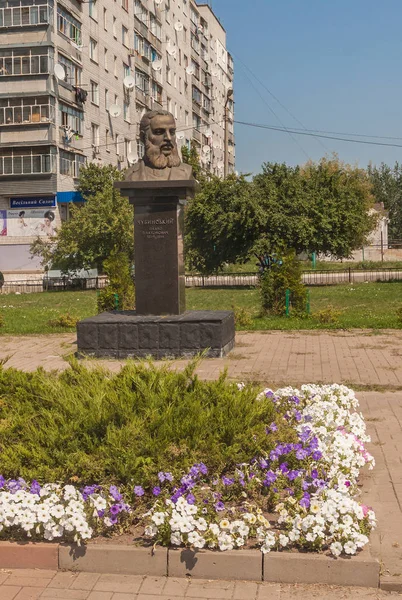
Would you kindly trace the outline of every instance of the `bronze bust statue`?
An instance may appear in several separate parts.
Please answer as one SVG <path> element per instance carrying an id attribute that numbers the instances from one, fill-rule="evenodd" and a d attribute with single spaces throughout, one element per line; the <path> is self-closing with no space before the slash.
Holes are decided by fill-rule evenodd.
<path id="1" fill-rule="evenodd" d="M 181 162 L 177 147 L 176 132 L 176 125 L 174 117 L 170 112 L 162 110 L 156 110 L 145 113 L 140 122 L 140 137 L 145 146 L 145 154 L 142 160 L 140 160 L 127 170 L 125 181 L 149 181 L 158 180 L 162 181 L 171 180 L 173 181 L 194 180 L 191 166 Z"/>

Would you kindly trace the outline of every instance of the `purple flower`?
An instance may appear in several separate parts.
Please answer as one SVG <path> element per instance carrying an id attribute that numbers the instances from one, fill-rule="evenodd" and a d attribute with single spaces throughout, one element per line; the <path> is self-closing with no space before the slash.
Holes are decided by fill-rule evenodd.
<path id="1" fill-rule="evenodd" d="M 304 427 L 302 433 L 299 433 L 299 439 L 304 443 L 305 441 L 306 443 L 309 438 L 311 434 L 311 430 L 307 427 Z"/>
<path id="2" fill-rule="evenodd" d="M 117 502 L 121 501 L 122 500 L 122 496 L 118 489 L 115 485 L 111 485 L 109 489 L 109 492 L 113 499 Z"/>
<path id="3" fill-rule="evenodd" d="M 13 494 L 20 490 L 21 490 L 22 487 L 20 481 L 18 480 L 10 480 L 7 485 L 9 491 Z"/>
<path id="4" fill-rule="evenodd" d="M 100 488 L 100 486 L 94 485 L 90 486 L 85 486 L 81 492 L 84 500 L 85 501 Z"/>
<path id="5" fill-rule="evenodd" d="M 319 451 L 317 450 L 313 452 L 312 455 L 313 460 L 315 460 L 316 461 L 321 459 L 322 457 L 322 453 Z"/>
<path id="6" fill-rule="evenodd" d="M 114 516 L 120 513 L 122 509 L 122 506 L 119 504 L 115 504 L 110 506 L 110 514 Z"/>
<path id="7" fill-rule="evenodd" d="M 3 475 L 0 475 L 0 489 L 4 487 L 6 482 L 6 481 Z"/>
<path id="8" fill-rule="evenodd" d="M 224 486 L 230 486 L 234 484 L 234 479 L 223 476 L 222 478 L 222 482 Z"/>
<path id="9" fill-rule="evenodd" d="M 310 486 L 309 485 L 306 481 L 302 481 L 301 485 L 303 490 L 303 491 L 307 491 L 308 490 Z"/>
<path id="10" fill-rule="evenodd" d="M 293 396 L 289 399 L 292 401 L 297 405 L 301 404 L 300 403 L 300 399 L 296 396 Z"/>
<path id="11" fill-rule="evenodd" d="M 274 395 L 272 391 L 270 390 L 268 390 L 265 395 L 266 395 L 267 398 L 272 398 Z"/>
<path id="12" fill-rule="evenodd" d="M 304 416 L 304 421 L 306 422 L 310 422 L 312 421 L 312 417 L 311 415 L 308 415 Z"/>
<path id="13" fill-rule="evenodd" d="M 280 464 L 279 468 L 282 473 L 285 474 L 289 471 L 287 462 L 284 462 Z"/>
<path id="14" fill-rule="evenodd" d="M 97 513 L 99 518 L 103 518 L 105 514 L 105 510 L 103 509 L 99 510 L 97 510 Z"/>
<path id="15" fill-rule="evenodd" d="M 31 494 L 35 494 L 40 495 L 41 487 L 39 483 L 35 480 L 33 480 L 31 485 L 30 492 Z"/>
<path id="16" fill-rule="evenodd" d="M 266 475 L 265 479 L 263 483 L 265 486 L 269 486 L 276 481 L 277 477 L 275 473 L 272 471 L 268 471 L 266 474 Z"/>
<path id="17" fill-rule="evenodd" d="M 310 505 L 310 497 L 308 493 L 305 493 L 302 499 L 301 499 L 299 503 L 300 505 L 301 506 L 307 509 Z"/>
<path id="18" fill-rule="evenodd" d="M 225 506 L 223 502 L 222 501 L 218 501 L 214 506 L 216 511 L 219 512 L 225 510 Z"/>
<path id="19" fill-rule="evenodd" d="M 302 420 L 302 416 L 301 412 L 296 410 L 294 413 L 295 417 L 295 419 L 298 423 L 299 422 Z"/>
<path id="20" fill-rule="evenodd" d="M 308 454 L 307 450 L 303 449 L 300 449 L 296 451 L 296 458 L 300 460 L 307 458 Z"/>
<path id="21" fill-rule="evenodd" d="M 159 472 L 158 474 L 158 478 L 160 482 L 164 482 L 166 478 L 165 473 L 163 472 Z"/>
<path id="22" fill-rule="evenodd" d="M 111 523 L 113 524 L 117 524 L 118 520 L 117 516 L 115 515 L 113 515 L 109 517 Z"/>
<path id="23" fill-rule="evenodd" d="M 300 472 L 296 470 L 290 470 L 288 474 L 287 475 L 288 479 L 291 481 L 295 480 L 300 474 Z"/>
<path id="24" fill-rule="evenodd" d="M 135 486 L 134 489 L 134 494 L 139 497 L 144 495 L 144 488 L 143 490 L 142 486 Z"/>
<path id="25" fill-rule="evenodd" d="M 311 476 L 313 479 L 317 479 L 318 477 L 318 471 L 317 469 L 313 469 L 311 472 Z"/>
<path id="26" fill-rule="evenodd" d="M 188 494 L 186 499 L 188 504 L 193 505 L 195 504 L 196 500 L 194 495 L 192 494 Z"/>
<path id="27" fill-rule="evenodd" d="M 173 475 L 169 472 L 167 472 L 163 475 L 165 475 L 165 479 L 170 482 L 173 481 Z"/>
<path id="28" fill-rule="evenodd" d="M 264 459 L 260 459 L 260 464 L 259 462 L 261 469 L 267 469 L 269 467 L 269 463 L 268 461 Z"/>
<path id="29" fill-rule="evenodd" d="M 350 487 L 351 486 L 351 482 L 349 481 L 345 481 L 345 485 L 346 487 Z"/>
<path id="30" fill-rule="evenodd" d="M 196 466 L 198 466 L 200 473 L 204 475 L 208 474 L 208 469 L 204 463 L 200 463 Z"/>
<path id="31" fill-rule="evenodd" d="M 153 495 L 156 496 L 160 495 L 161 491 L 161 488 L 159 486 L 155 486 L 153 489 Z"/>
<path id="32" fill-rule="evenodd" d="M 193 477 L 194 477 L 198 476 L 199 472 L 198 466 L 196 465 L 195 465 L 190 469 L 189 474 Z"/>

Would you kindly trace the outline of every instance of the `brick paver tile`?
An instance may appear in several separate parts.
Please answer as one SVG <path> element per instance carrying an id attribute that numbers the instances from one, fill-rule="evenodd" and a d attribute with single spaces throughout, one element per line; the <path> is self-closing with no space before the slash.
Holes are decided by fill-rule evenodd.
<path id="1" fill-rule="evenodd" d="M 12 569 L 9 574 L 14 576 L 18 576 L 26 578 L 48 578 L 50 579 L 54 577 L 58 574 L 58 570 L 38 569 Z"/>
<path id="2" fill-rule="evenodd" d="M 79 573 L 77 577 L 73 582 L 70 587 L 71 589 L 86 590 L 91 591 L 99 579 L 101 575 L 97 573 Z"/>
<path id="3" fill-rule="evenodd" d="M 142 576 L 120 575 L 101 575 L 98 581 L 95 585 L 93 589 L 95 591 L 117 592 L 134 594 L 138 592 L 144 579 Z"/>
<path id="4" fill-rule="evenodd" d="M 42 592 L 41 598 L 47 598 L 53 600 L 86 600 L 91 592 L 83 590 L 61 589 L 51 588 L 47 588 Z"/>
<path id="5" fill-rule="evenodd" d="M 14 599 L 21 589 L 21 587 L 19 586 L 1 586 L 0 589 L 0 596 L 1 600 L 14 600 Z"/>
<path id="6" fill-rule="evenodd" d="M 213 600 L 214 599 L 222 600 L 231 599 L 233 594 L 235 585 L 234 582 L 224 581 L 194 580 L 192 580 L 187 590 L 186 597 L 193 598 L 205 598 Z"/>
<path id="7" fill-rule="evenodd" d="M 17 595 L 16 594 L 15 600 L 38 600 L 42 594 L 43 590 L 42 588 L 30 587 L 23 587 Z M 1 588 L 0 590 L 0 599 L 1 597 Z"/>
<path id="8" fill-rule="evenodd" d="M 177 596 L 185 596 L 185 593 L 188 588 L 189 584 L 189 580 L 184 578 L 180 579 L 176 578 L 168 578 L 162 592 L 163 596 L 167 596 L 170 595 L 174 597 Z"/>
<path id="9" fill-rule="evenodd" d="M 12 572 L 0 571 L 0 585 L 8 578 L 11 573 Z"/>
<path id="10" fill-rule="evenodd" d="M 258 589 L 257 598 L 259 600 L 277 600 L 282 599 L 281 588 L 280 584 L 272 583 L 263 583 L 258 585 Z"/>
<path id="11" fill-rule="evenodd" d="M 114 593 L 112 597 L 112 600 L 137 600 L 138 598 L 137 594 L 132 594 L 118 593 Z"/>
<path id="12" fill-rule="evenodd" d="M 111 600 L 113 594 L 112 592 L 98 591 L 92 591 L 88 597 L 88 600 Z"/>
<path id="13" fill-rule="evenodd" d="M 77 579 L 77 574 L 69 572 L 58 572 L 55 576 L 51 581 L 48 586 L 48 588 L 55 588 L 66 589 L 70 587 L 73 582 Z"/>
<path id="14" fill-rule="evenodd" d="M 3 584 L 3 586 L 12 586 L 29 587 L 33 587 L 46 588 L 50 582 L 51 582 L 52 578 L 30 577 L 17 576 L 15 572 L 7 578 Z"/>
<path id="15" fill-rule="evenodd" d="M 166 583 L 167 579 L 166 577 L 154 577 L 149 576 L 145 577 L 139 590 L 141 594 L 146 594 L 161 595 L 163 589 Z"/>
<path id="16" fill-rule="evenodd" d="M 257 594 L 258 584 L 253 582 L 236 582 L 234 591 L 233 600 L 249 600 L 256 597 Z"/>

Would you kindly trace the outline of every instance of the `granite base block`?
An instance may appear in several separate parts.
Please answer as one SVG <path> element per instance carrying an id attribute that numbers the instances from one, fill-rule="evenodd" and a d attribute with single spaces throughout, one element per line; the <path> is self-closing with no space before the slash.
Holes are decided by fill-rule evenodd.
<path id="1" fill-rule="evenodd" d="M 138 315 L 133 311 L 114 311 L 100 314 L 80 321 L 77 326 L 78 355 L 87 355 L 95 357 L 128 358 L 140 358 L 151 357 L 155 359 L 185 357 L 191 357 L 207 349 L 207 357 L 223 357 L 234 348 L 235 340 L 235 331 L 234 314 L 230 311 L 188 311 L 181 315 L 165 316 L 146 316 Z"/>

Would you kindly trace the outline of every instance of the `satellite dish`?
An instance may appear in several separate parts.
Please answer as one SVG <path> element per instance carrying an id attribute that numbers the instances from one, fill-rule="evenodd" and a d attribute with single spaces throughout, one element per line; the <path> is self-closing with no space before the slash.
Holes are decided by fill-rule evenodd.
<path id="1" fill-rule="evenodd" d="M 82 44 L 80 45 L 75 42 L 72 40 L 70 40 L 70 44 L 76 49 L 80 51 L 82 50 L 84 46 Z"/>
<path id="2" fill-rule="evenodd" d="M 219 149 L 220 145 L 219 142 L 215 142 L 213 145 L 214 149 Z"/>
<path id="3" fill-rule="evenodd" d="M 155 0 L 155 4 L 158 6 L 160 6 L 162 4 L 163 0 Z"/>
<path id="4" fill-rule="evenodd" d="M 138 157 L 137 158 L 137 154 L 134 152 L 130 152 L 127 156 L 127 158 L 128 162 L 132 164 L 136 162 Z"/>
<path id="5" fill-rule="evenodd" d="M 192 64 L 186 67 L 186 73 L 190 75 L 193 75 L 195 72 L 195 66 Z"/>
<path id="6" fill-rule="evenodd" d="M 121 108 L 116 104 L 112 104 L 109 108 L 109 112 L 110 116 L 114 118 L 118 117 L 121 113 Z"/>
<path id="7" fill-rule="evenodd" d="M 175 30 L 178 32 L 182 31 L 184 27 L 183 23 L 181 21 L 177 21 L 174 26 Z"/>
<path id="8" fill-rule="evenodd" d="M 205 132 L 206 137 L 212 137 L 212 131 L 209 127 Z"/>
<path id="9" fill-rule="evenodd" d="M 205 155 L 211 154 L 210 153 L 211 150 L 209 145 L 204 145 L 202 150 Z"/>
<path id="10" fill-rule="evenodd" d="M 223 169 L 224 165 L 223 161 L 219 161 L 221 162 L 218 162 L 217 167 L 218 165 L 218 169 Z"/>
<path id="11" fill-rule="evenodd" d="M 212 69 L 211 73 L 213 77 L 218 77 L 219 75 L 219 70 L 217 69 Z"/>
<path id="12" fill-rule="evenodd" d="M 183 140 L 185 136 L 184 132 L 178 132 L 176 135 L 177 140 Z"/>
<path id="13" fill-rule="evenodd" d="M 152 66 L 153 70 L 157 71 L 161 71 L 162 67 L 162 60 L 157 60 L 152 62 Z"/>
<path id="14" fill-rule="evenodd" d="M 133 90 L 135 86 L 135 78 L 130 75 L 128 76 L 126 76 L 123 80 L 123 84 L 125 88 L 129 90 Z"/>
<path id="15" fill-rule="evenodd" d="M 166 50 L 169 55 L 174 56 L 176 55 L 176 51 L 177 51 L 175 46 L 172 46 L 169 42 L 166 49 Z"/>
<path id="16" fill-rule="evenodd" d="M 64 66 L 59 63 L 57 63 L 54 67 L 54 73 L 55 77 L 59 80 L 65 80 L 66 78 L 66 72 Z"/>

